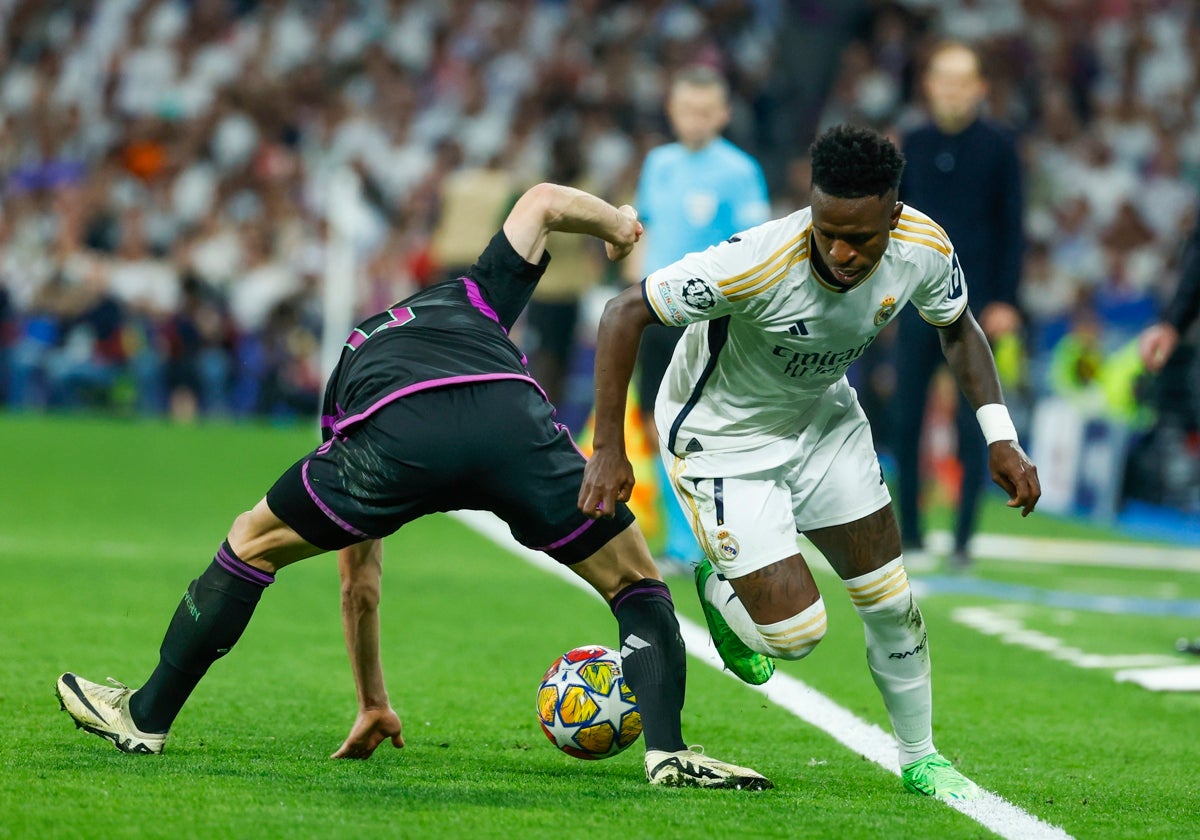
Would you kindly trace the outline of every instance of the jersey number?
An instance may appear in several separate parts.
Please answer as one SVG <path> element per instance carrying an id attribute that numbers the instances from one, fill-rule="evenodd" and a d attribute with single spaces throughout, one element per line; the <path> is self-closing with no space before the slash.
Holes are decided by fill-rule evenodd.
<path id="1" fill-rule="evenodd" d="M 964 282 L 963 273 L 956 252 L 953 257 L 952 274 L 950 280 L 950 286 L 947 295 L 947 300 L 953 300 L 958 298 L 962 295 L 964 287 Z"/>
<path id="2" fill-rule="evenodd" d="M 354 351 L 371 337 L 384 330 L 403 325 L 415 319 L 415 314 L 411 308 L 406 306 L 392 309 L 386 313 L 392 317 L 376 327 L 368 333 L 356 327 L 349 337 L 345 346 Z"/>

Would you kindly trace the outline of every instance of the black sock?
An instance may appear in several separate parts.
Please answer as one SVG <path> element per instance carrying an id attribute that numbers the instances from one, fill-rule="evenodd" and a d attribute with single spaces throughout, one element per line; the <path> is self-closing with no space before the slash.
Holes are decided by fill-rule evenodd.
<path id="1" fill-rule="evenodd" d="M 618 621 L 624 677 L 637 698 L 647 750 L 679 751 L 685 748 L 681 730 L 681 712 L 685 697 L 686 655 L 669 589 L 662 581 L 644 579 L 621 590 L 612 600 L 610 606 Z"/>
<path id="2" fill-rule="evenodd" d="M 228 543 L 224 542 L 213 561 L 200 577 L 191 582 L 173 616 L 160 648 L 160 660 L 150 678 L 130 699 L 130 713 L 138 728 L 146 732 L 166 732 L 190 695 L 211 664 L 230 650 L 244 631 L 266 586 L 273 582 L 274 576 L 248 565 L 235 555 Z"/>

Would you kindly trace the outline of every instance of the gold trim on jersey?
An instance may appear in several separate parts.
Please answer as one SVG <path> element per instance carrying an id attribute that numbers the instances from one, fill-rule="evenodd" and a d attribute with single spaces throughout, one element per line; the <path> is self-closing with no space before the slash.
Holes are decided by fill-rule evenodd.
<path id="1" fill-rule="evenodd" d="M 927 217 L 919 217 L 912 213 L 902 212 L 900 219 L 892 235 L 902 240 L 925 245 L 934 249 L 947 256 L 953 251 L 953 247 L 948 236 L 943 228 L 931 219 Z M 926 240 L 933 240 L 932 243 Z M 908 233 L 899 233 L 903 231 Z"/>
<path id="2" fill-rule="evenodd" d="M 754 281 L 755 285 L 748 287 L 744 286 L 729 290 L 725 295 L 726 299 L 730 301 L 740 301 L 758 294 L 770 288 L 784 278 L 797 263 L 807 257 L 807 247 L 802 247 L 793 255 L 773 274 L 769 276 L 764 280 L 760 279 Z M 740 289 L 747 289 L 747 291 L 741 292 Z M 734 290 L 740 293 L 733 294 Z"/>
<path id="3" fill-rule="evenodd" d="M 917 310 L 923 320 L 936 327 L 942 327 L 950 325 L 960 318 L 967 307 L 967 302 L 964 298 L 963 304 L 954 316 L 943 322 L 934 321 L 928 318 L 921 312 L 919 308 Z"/>
<path id="4" fill-rule="evenodd" d="M 721 290 L 721 294 L 725 294 L 726 288 L 753 275 L 765 271 L 774 271 L 772 264 L 787 252 L 796 247 L 808 232 L 810 228 L 806 228 L 791 239 L 784 243 L 783 247 L 751 269 L 717 283 L 717 288 Z"/>
<path id="5" fill-rule="evenodd" d="M 713 556 L 711 547 L 705 529 L 701 526 L 700 513 L 694 497 L 685 487 L 679 477 L 686 465 L 685 459 L 676 455 L 674 461 L 670 467 L 668 473 L 669 480 L 673 487 L 677 489 L 687 505 L 685 513 L 694 534 L 697 538 L 706 554 Z"/>
<path id="6" fill-rule="evenodd" d="M 949 243 L 949 236 L 943 227 L 931 218 L 906 205 L 901 214 L 901 220 L 932 227 L 938 231 L 942 237 Z"/>
<path id="7" fill-rule="evenodd" d="M 913 234 L 901 233 L 895 230 L 891 232 L 891 237 L 903 241 L 925 246 L 942 254 L 947 257 L 951 256 L 952 250 L 949 244 L 929 233 L 921 232 Z"/>

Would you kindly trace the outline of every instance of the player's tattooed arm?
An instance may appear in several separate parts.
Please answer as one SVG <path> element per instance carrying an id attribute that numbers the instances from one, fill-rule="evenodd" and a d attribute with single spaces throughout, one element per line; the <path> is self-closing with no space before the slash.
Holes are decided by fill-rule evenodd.
<path id="1" fill-rule="evenodd" d="M 341 608 L 344 634 L 358 696 L 359 712 L 348 736 L 333 758 L 368 758 L 379 744 L 390 739 L 395 747 L 403 747 L 400 719 L 390 705 L 384 680 L 380 654 L 380 633 L 378 609 L 381 592 L 382 560 L 382 543 L 378 540 L 369 540 L 338 551 L 339 574 L 341 581 Z"/>

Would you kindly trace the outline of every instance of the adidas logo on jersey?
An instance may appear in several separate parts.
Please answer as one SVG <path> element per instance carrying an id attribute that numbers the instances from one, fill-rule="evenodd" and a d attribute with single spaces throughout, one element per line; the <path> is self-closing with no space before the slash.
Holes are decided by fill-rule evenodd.
<path id="1" fill-rule="evenodd" d="M 789 334 L 796 336 L 808 336 L 809 332 L 802 318 L 788 328 Z"/>

